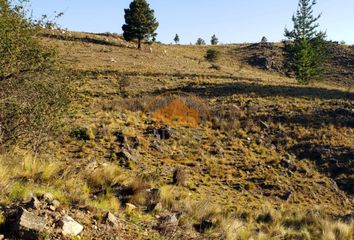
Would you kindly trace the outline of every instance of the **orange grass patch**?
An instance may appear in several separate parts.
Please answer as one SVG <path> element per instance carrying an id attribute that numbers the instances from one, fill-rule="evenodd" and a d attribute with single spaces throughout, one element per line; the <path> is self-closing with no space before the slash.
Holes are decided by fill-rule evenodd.
<path id="1" fill-rule="evenodd" d="M 200 121 L 200 116 L 197 110 L 192 108 L 188 107 L 183 100 L 179 99 L 174 99 L 176 100 L 171 101 L 168 105 L 155 111 L 153 114 L 154 119 L 161 124 L 165 124 L 171 126 L 184 126 L 197 127 Z"/>

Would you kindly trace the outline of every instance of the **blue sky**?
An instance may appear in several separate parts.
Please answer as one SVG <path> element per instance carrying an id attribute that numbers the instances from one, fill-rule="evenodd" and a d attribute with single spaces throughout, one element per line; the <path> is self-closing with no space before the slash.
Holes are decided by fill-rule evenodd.
<path id="1" fill-rule="evenodd" d="M 270 41 L 278 41 L 282 39 L 285 26 L 292 27 L 291 16 L 296 11 L 298 0 L 149 0 L 150 6 L 155 10 L 155 14 L 160 24 L 158 31 L 158 40 L 169 44 L 177 32 L 180 36 L 182 44 L 194 43 L 199 36 L 209 42 L 211 35 L 215 33 L 222 43 L 258 42 L 265 35 Z M 124 8 L 128 7 L 131 0 L 31 0 L 34 16 L 53 13 L 55 11 L 64 12 L 64 16 L 58 21 L 61 26 L 70 30 L 93 32 L 111 32 L 122 33 L 121 27 L 124 22 Z M 315 11 L 323 14 L 320 22 L 322 30 L 326 30 L 330 40 L 343 41 L 354 45 L 354 0 L 318 0 Z"/>

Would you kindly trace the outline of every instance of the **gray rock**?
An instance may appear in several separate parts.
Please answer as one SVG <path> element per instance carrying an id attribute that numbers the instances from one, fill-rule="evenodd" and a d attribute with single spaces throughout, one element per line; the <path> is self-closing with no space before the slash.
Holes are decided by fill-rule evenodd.
<path id="1" fill-rule="evenodd" d="M 120 165 L 126 168 L 130 168 L 131 162 L 136 163 L 138 162 L 138 158 L 132 154 L 127 150 L 126 149 L 122 149 L 122 151 L 118 153 L 117 152 L 117 157 L 120 163 Z"/>
<path id="2" fill-rule="evenodd" d="M 130 203 L 127 203 L 126 205 L 126 209 L 128 212 L 136 210 L 138 208 L 136 206 Z"/>
<path id="3" fill-rule="evenodd" d="M 44 217 L 40 217 L 24 209 L 22 209 L 22 213 L 18 223 L 19 227 L 18 225 L 19 228 L 24 228 L 28 230 L 32 230 L 38 232 L 43 232 L 46 226 L 46 220 Z"/>
<path id="4" fill-rule="evenodd" d="M 54 195 L 50 193 L 45 193 L 43 196 L 43 200 L 44 200 L 49 203 L 52 203 L 54 200 Z"/>
<path id="5" fill-rule="evenodd" d="M 108 212 L 105 217 L 107 223 L 111 224 L 115 226 L 116 226 L 120 223 L 119 222 L 116 216 L 114 215 L 110 212 Z"/>
<path id="6" fill-rule="evenodd" d="M 62 226 L 62 234 L 65 236 L 76 236 L 80 234 L 83 231 L 84 227 L 80 224 L 74 220 L 74 219 L 67 215 L 65 215 L 60 222 Z"/>
<path id="7" fill-rule="evenodd" d="M 178 223 L 178 219 L 176 215 L 177 214 L 170 214 L 172 215 L 167 215 L 162 217 L 159 219 L 161 223 L 168 224 L 177 225 Z"/>
<path id="8" fill-rule="evenodd" d="M 38 197 L 32 197 L 32 198 L 29 203 L 28 206 L 29 207 L 33 209 L 37 209 L 36 210 L 40 209 L 41 205 L 41 202 L 36 198 Z"/>
<path id="9" fill-rule="evenodd" d="M 154 206 L 153 211 L 158 212 L 162 211 L 163 209 L 162 203 L 160 202 L 158 203 Z"/>
<path id="10" fill-rule="evenodd" d="M 58 200 L 54 200 L 51 205 L 50 208 L 53 212 L 54 211 L 58 208 L 60 207 L 60 202 Z"/>

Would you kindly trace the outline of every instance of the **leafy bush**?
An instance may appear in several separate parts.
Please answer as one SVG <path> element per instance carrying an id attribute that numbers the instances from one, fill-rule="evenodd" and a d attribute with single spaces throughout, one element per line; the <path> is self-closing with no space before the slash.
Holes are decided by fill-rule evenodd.
<path id="1" fill-rule="evenodd" d="M 70 135 L 71 137 L 76 139 L 79 140 L 90 140 L 91 136 L 90 138 L 89 130 L 87 128 L 81 127 L 76 127 L 71 130 Z"/>
<path id="2" fill-rule="evenodd" d="M 206 45 L 205 39 L 204 41 L 202 38 L 198 38 L 196 44 L 197 45 L 201 46 L 202 45 Z"/>
<path id="3" fill-rule="evenodd" d="M 26 16 L 26 11 L 23 5 L 24 1 L 20 1 L 19 5 L 15 5 L 13 1 L 5 0 L 0 0 L 0 110 L 0 144 L 6 147 L 20 142 L 25 144 L 29 144 L 36 149 L 44 142 L 47 138 L 60 124 L 60 117 L 64 112 L 69 103 L 70 95 L 70 90 L 67 84 L 68 77 L 61 72 L 57 59 L 55 49 L 42 46 L 37 37 L 40 32 L 40 23 L 31 19 Z"/>
<path id="4" fill-rule="evenodd" d="M 11 7 L 11 2 L 7 0 L 0 0 L 0 67 L 0 81 L 3 81 L 7 79 L 20 77 L 27 73 L 35 71 L 41 71 L 53 66 L 55 59 L 55 50 L 51 48 L 46 48 L 40 45 L 39 41 L 35 38 L 39 32 L 40 27 L 37 21 L 26 18 L 26 13 L 23 6 L 19 6 Z"/>
<path id="5" fill-rule="evenodd" d="M 211 37 L 211 43 L 212 45 L 216 45 L 220 42 L 219 41 L 215 34 Z"/>
<path id="6" fill-rule="evenodd" d="M 214 49 L 208 49 L 205 56 L 205 59 L 210 62 L 215 62 L 219 59 L 220 55 L 220 52 Z"/>

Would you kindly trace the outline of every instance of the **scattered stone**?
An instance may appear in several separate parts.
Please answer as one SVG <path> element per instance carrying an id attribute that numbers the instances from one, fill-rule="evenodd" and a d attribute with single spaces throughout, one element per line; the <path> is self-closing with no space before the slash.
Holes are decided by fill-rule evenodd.
<path id="1" fill-rule="evenodd" d="M 73 236 L 73 237 L 78 235 L 83 231 L 84 227 L 80 224 L 74 220 L 74 219 L 67 215 L 65 215 L 60 222 L 62 226 L 62 234 L 65 236 Z"/>
<path id="2" fill-rule="evenodd" d="M 120 223 L 119 222 L 116 216 L 114 215 L 110 212 L 108 212 L 105 217 L 105 221 L 108 223 L 113 225 L 116 226 Z"/>
<path id="3" fill-rule="evenodd" d="M 121 165 L 122 166 L 126 168 L 130 168 L 131 166 L 131 161 L 135 163 L 139 162 L 138 161 L 136 157 L 131 154 L 128 150 L 124 149 L 116 155 Z"/>
<path id="4" fill-rule="evenodd" d="M 60 202 L 58 200 L 54 200 L 52 203 L 52 205 L 56 208 L 60 207 Z"/>
<path id="5" fill-rule="evenodd" d="M 53 201 L 49 207 L 50 210 L 55 211 L 60 207 L 60 202 L 57 200 L 53 200 Z"/>
<path id="6" fill-rule="evenodd" d="M 136 210 L 138 208 L 136 206 L 130 203 L 126 203 L 126 209 L 128 212 Z"/>
<path id="7" fill-rule="evenodd" d="M 167 126 L 163 126 L 165 127 L 162 127 L 158 129 L 157 130 L 157 134 L 161 140 L 167 140 L 171 138 L 171 127 Z"/>
<path id="8" fill-rule="evenodd" d="M 43 196 L 43 200 L 49 203 L 52 203 L 54 200 L 54 195 L 50 193 L 45 193 Z"/>
<path id="9" fill-rule="evenodd" d="M 28 207 L 34 209 L 38 210 L 38 208 L 39 210 L 41 206 L 41 202 L 37 199 L 38 198 L 34 196 L 33 198 L 32 196 L 32 198 L 28 204 Z"/>
<path id="10" fill-rule="evenodd" d="M 24 228 L 28 230 L 39 232 L 43 232 L 46 226 L 46 219 L 43 217 L 36 216 L 36 215 L 24 209 L 22 209 L 22 213 L 18 223 L 19 227 L 18 225 L 19 228 Z"/>
<path id="11" fill-rule="evenodd" d="M 158 203 L 154 206 L 153 211 L 157 212 L 161 212 L 163 209 L 162 203 L 160 202 Z"/>
<path id="12" fill-rule="evenodd" d="M 177 214 L 169 214 L 171 215 L 161 216 L 159 219 L 161 223 L 168 224 L 177 225 L 178 223 L 178 219 L 176 215 Z"/>
<path id="13" fill-rule="evenodd" d="M 293 172 L 297 170 L 297 169 L 296 165 L 291 162 L 291 161 L 286 159 L 282 159 L 280 163 L 281 166 Z"/>
<path id="14" fill-rule="evenodd" d="M 177 214 L 171 214 L 163 216 L 162 216 L 158 218 L 159 222 L 157 228 L 162 235 L 166 236 L 170 236 L 172 237 L 175 232 L 178 225 L 178 219 L 176 215 Z"/>

